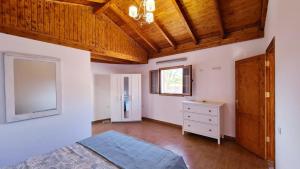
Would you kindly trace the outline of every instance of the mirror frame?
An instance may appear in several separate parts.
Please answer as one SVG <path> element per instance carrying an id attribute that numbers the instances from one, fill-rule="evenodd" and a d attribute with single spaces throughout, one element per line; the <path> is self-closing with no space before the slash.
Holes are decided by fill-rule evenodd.
<path id="1" fill-rule="evenodd" d="M 61 114 L 62 112 L 62 101 L 61 78 L 61 66 L 60 59 L 55 57 L 42 56 L 29 54 L 24 54 L 12 52 L 5 52 L 4 55 L 4 60 L 5 90 L 5 94 L 6 116 L 6 121 L 7 123 L 19 121 L 32 119 L 44 117 Z M 17 115 L 15 111 L 15 95 L 14 86 L 15 88 L 14 81 L 14 60 L 16 59 L 36 61 L 47 62 L 55 63 L 56 65 L 56 98 L 57 106 L 55 110 L 51 110 L 32 113 L 23 114 Z"/>

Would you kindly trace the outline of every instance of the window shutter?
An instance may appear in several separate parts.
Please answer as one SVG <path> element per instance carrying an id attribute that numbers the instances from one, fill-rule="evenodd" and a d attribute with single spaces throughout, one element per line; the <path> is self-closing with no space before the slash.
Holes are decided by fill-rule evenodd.
<path id="1" fill-rule="evenodd" d="M 159 94 L 159 70 L 151 70 L 150 73 L 150 93 L 153 94 Z"/>
<path id="2" fill-rule="evenodd" d="M 186 96 L 192 96 L 192 65 L 187 65 L 189 66 L 184 66 L 183 69 L 183 95 Z"/>

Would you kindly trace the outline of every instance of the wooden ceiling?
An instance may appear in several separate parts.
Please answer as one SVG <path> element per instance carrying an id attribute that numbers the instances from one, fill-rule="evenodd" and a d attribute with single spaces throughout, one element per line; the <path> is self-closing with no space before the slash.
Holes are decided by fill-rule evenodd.
<path id="1" fill-rule="evenodd" d="M 151 24 L 141 24 L 128 16 L 128 8 L 130 5 L 140 3 L 141 0 L 0 0 L 0 32 L 16 35 L 91 51 L 92 53 L 91 60 L 99 62 L 124 64 L 125 63 L 147 63 L 148 59 L 195 50 L 217 46 L 264 37 L 264 29 L 268 0 L 156 0 L 155 22 Z"/>

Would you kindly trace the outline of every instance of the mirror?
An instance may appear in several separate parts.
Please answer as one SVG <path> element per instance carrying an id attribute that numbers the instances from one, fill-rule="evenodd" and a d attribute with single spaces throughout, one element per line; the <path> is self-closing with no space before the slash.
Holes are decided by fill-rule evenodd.
<path id="1" fill-rule="evenodd" d="M 60 62 L 58 58 L 39 56 L 22 54 L 14 53 L 4 53 L 5 73 L 5 81 L 6 103 L 6 121 L 11 122 L 47 116 L 59 114 L 61 113 L 61 102 L 60 79 Z"/>
<path id="2" fill-rule="evenodd" d="M 129 114 L 131 105 L 130 101 L 129 90 L 129 77 L 124 77 L 123 82 L 124 82 L 123 86 L 124 84 L 123 88 L 124 88 L 123 94 L 124 108 L 124 116 L 122 116 L 126 119 L 129 118 Z"/>

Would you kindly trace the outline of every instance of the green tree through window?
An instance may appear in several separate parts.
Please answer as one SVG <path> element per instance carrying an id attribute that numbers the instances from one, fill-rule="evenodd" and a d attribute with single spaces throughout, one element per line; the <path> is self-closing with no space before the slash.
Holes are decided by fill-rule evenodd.
<path id="1" fill-rule="evenodd" d="M 183 68 L 173 68 L 175 69 L 171 69 L 161 70 L 161 93 L 172 94 L 183 94 Z"/>

